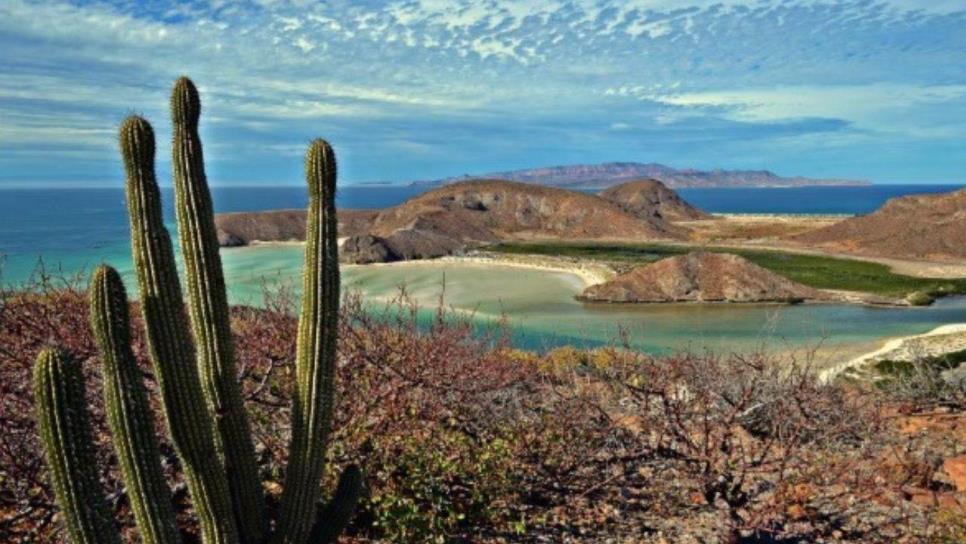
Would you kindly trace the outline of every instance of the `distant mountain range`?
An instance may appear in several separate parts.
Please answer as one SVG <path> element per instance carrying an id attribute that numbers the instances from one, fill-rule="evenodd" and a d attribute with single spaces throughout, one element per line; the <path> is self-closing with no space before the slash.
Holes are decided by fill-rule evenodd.
<path id="1" fill-rule="evenodd" d="M 792 187 L 816 185 L 870 185 L 868 181 L 837 179 L 816 179 L 801 177 L 784 177 L 766 170 L 714 170 L 678 169 L 655 163 L 611 162 L 612 163 L 557 166 L 469 175 L 434 180 L 416 181 L 415 185 L 437 186 L 474 179 L 502 179 L 542 185 L 575 188 L 600 189 L 637 179 L 655 179 L 672 188 L 693 187 Z"/>

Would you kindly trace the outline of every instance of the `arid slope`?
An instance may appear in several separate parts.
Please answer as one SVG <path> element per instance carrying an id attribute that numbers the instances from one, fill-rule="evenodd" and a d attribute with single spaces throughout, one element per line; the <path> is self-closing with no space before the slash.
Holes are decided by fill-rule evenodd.
<path id="1" fill-rule="evenodd" d="M 641 218 L 626 212 L 619 206 L 600 197 L 561 189 L 500 180 L 482 180 L 457 183 L 424 193 L 399 205 L 382 211 L 373 221 L 367 234 L 350 237 L 343 246 L 343 259 L 350 262 L 364 263 L 437 257 L 461 252 L 466 249 L 503 240 L 527 240 L 538 239 L 679 240 L 685 238 L 685 230 L 671 225 L 659 217 Z"/>
<path id="2" fill-rule="evenodd" d="M 851 218 L 827 227 L 790 237 L 791 241 L 807 246 L 840 252 L 880 257 L 949 261 L 966 258 L 966 188 L 949 193 L 907 196 L 891 199 L 878 210 L 870 214 Z"/>
<path id="3" fill-rule="evenodd" d="M 290 209 L 252 212 L 216 213 L 215 222 L 220 246 L 241 246 L 257 241 L 299 241 L 304 240 L 305 233 L 306 213 L 305 209 Z M 340 236 L 351 236 L 366 232 L 371 222 L 379 212 L 374 210 L 339 209 L 338 214 Z"/>
<path id="4" fill-rule="evenodd" d="M 693 252 L 688 254 L 666 258 L 656 262 L 640 266 L 605 283 L 588 287 L 578 298 L 589 301 L 655 303 L 673 302 L 782 302 L 825 299 L 830 298 L 821 291 L 796 283 L 752 263 L 737 255 L 705 252 Z"/>
<path id="5" fill-rule="evenodd" d="M 711 219 L 711 215 L 691 205 L 660 181 L 653 179 L 640 179 L 627 182 L 607 189 L 599 193 L 601 197 L 616 204 L 629 213 L 643 220 L 655 218 L 673 222 L 706 219 Z"/>

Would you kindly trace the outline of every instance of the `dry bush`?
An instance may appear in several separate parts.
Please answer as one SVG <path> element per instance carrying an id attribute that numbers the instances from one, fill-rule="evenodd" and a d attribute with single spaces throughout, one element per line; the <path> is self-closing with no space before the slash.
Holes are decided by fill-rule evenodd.
<path id="1" fill-rule="evenodd" d="M 778 367 L 764 354 L 746 357 L 690 354 L 658 359 L 617 347 L 586 351 L 562 349 L 543 355 L 511 349 L 500 329 L 481 334 L 468 317 L 438 309 L 432 316 L 420 311 L 405 296 L 377 307 L 350 293 L 342 305 L 336 419 L 326 486 L 339 468 L 352 461 L 366 468 L 367 495 L 345 541 L 443 542 L 650 541 L 703 542 L 768 541 L 885 542 L 899 536 L 912 543 L 938 533 L 929 520 L 944 519 L 942 511 L 903 500 L 898 490 L 911 484 L 926 485 L 936 467 L 924 456 L 928 443 L 904 450 L 892 473 L 882 476 L 884 460 L 897 459 L 898 441 L 882 421 L 876 395 L 844 386 L 817 384 L 805 365 Z M 0 542 L 57 541 L 62 538 L 33 423 L 29 374 L 37 350 L 54 341 L 83 359 L 103 478 L 128 539 L 136 538 L 104 422 L 97 357 L 88 329 L 86 297 L 74 282 L 56 282 L 42 276 L 30 289 L 0 292 L 0 522 Z M 232 322 L 241 381 L 270 502 L 274 509 L 286 460 L 296 326 L 292 293 L 283 289 L 267 293 L 264 308 L 232 307 Z M 195 540 L 190 506 L 171 447 L 163 440 L 164 463 L 188 542 Z M 151 391 L 155 389 L 134 304 L 134 348 Z"/>

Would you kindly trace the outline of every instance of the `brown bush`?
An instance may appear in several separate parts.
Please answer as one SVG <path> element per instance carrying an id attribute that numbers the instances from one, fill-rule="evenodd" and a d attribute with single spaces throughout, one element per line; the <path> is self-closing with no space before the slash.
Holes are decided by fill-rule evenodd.
<path id="1" fill-rule="evenodd" d="M 771 358 L 685 354 L 657 359 L 615 347 L 586 352 L 564 349 L 543 355 L 511 349 L 500 329 L 480 336 L 470 320 L 441 310 L 427 319 L 404 297 L 378 308 L 351 294 L 342 307 L 337 413 L 328 481 L 345 463 L 356 462 L 365 468 L 368 494 L 346 538 L 350 541 L 591 541 L 611 539 L 695 542 L 778 541 L 876 542 L 899 538 L 914 542 L 938 534 L 934 521 L 947 511 L 906 499 L 902 486 L 928 484 L 936 465 L 927 463 L 932 442 L 922 442 L 899 463 L 888 464 L 901 440 L 880 414 L 884 413 L 872 392 L 816 383 L 806 365 L 776 366 Z M 47 344 L 58 343 L 83 358 L 98 444 L 98 461 L 117 516 L 131 541 L 136 537 L 103 418 L 97 356 L 90 337 L 85 296 L 74 282 L 54 282 L 42 277 L 31 288 L 0 293 L 0 542 L 57 541 L 63 537 L 46 477 L 33 422 L 29 379 L 35 353 Z M 272 508 L 286 460 L 296 324 L 290 292 L 267 293 L 264 308 L 233 307 L 232 320 L 241 380 Z M 190 506 L 170 444 L 163 440 L 162 451 L 186 537 L 195 538 Z M 150 389 L 154 389 L 139 323 L 135 316 L 134 345 Z M 886 464 L 894 471 L 883 478 Z"/>

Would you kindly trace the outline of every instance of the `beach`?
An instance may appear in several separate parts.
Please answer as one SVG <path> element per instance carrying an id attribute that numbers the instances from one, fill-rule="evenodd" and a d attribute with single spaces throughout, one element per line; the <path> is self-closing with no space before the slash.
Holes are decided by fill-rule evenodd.
<path id="1" fill-rule="evenodd" d="M 856 369 L 884 360 L 903 361 L 913 361 L 919 358 L 941 355 L 966 349 L 966 323 L 945 324 L 923 334 L 912 335 L 887 339 L 879 348 L 822 371 L 819 376 L 822 381 L 829 381 L 849 370 Z"/>

